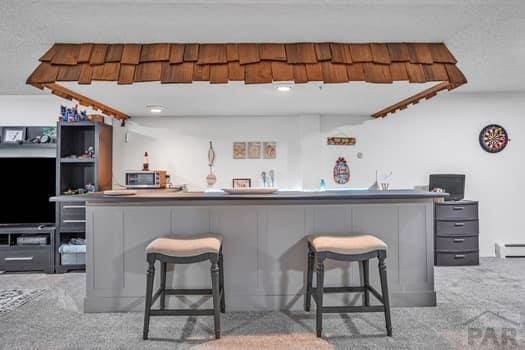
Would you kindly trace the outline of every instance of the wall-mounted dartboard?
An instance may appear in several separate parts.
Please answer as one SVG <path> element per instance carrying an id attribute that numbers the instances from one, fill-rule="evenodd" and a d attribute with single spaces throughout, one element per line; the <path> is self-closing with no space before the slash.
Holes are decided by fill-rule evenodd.
<path id="1" fill-rule="evenodd" d="M 490 153 L 497 153 L 502 151 L 507 145 L 510 140 L 506 131 L 501 125 L 491 124 L 482 129 L 479 136 L 479 141 L 482 148 L 486 151 Z"/>

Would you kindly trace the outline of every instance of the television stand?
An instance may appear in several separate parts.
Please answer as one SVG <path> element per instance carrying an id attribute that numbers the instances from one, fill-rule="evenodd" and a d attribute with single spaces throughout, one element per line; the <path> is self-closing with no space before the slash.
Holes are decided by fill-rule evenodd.
<path id="1" fill-rule="evenodd" d="M 54 266 L 55 226 L 52 224 L 14 224 L 12 225 L 0 225 L 0 271 L 16 272 L 21 271 L 43 271 L 46 273 L 54 273 Z"/>

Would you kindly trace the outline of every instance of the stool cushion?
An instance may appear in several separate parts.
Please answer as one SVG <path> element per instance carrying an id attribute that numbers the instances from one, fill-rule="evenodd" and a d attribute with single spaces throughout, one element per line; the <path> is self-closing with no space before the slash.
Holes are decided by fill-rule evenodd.
<path id="1" fill-rule="evenodd" d="M 308 235 L 308 240 L 316 252 L 330 252 L 349 255 L 363 254 L 378 250 L 387 250 L 387 245 L 380 239 L 372 235 L 327 235 Z"/>
<path id="2" fill-rule="evenodd" d="M 146 253 L 156 253 L 176 257 L 187 257 L 196 256 L 207 253 L 219 253 L 222 243 L 222 236 L 217 234 L 191 234 L 187 235 L 170 235 L 155 239 L 146 248 Z"/>

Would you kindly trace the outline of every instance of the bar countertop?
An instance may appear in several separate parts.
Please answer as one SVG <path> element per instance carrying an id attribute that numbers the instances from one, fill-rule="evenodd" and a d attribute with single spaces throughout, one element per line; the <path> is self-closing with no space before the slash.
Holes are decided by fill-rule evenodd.
<path id="1" fill-rule="evenodd" d="M 90 203 L 145 203 L 152 202 L 185 201 L 261 201 L 261 200 L 274 202 L 327 201 L 354 200 L 401 200 L 442 198 L 448 196 L 448 194 L 425 191 L 405 189 L 394 190 L 383 191 L 377 190 L 338 190 L 316 191 L 279 191 L 273 194 L 227 194 L 221 191 L 205 192 L 176 192 L 169 190 L 138 190 L 136 194 L 132 195 L 111 196 L 105 195 L 101 192 L 78 195 L 66 195 L 51 197 L 50 200 L 54 202 L 75 202 L 84 201 Z"/>

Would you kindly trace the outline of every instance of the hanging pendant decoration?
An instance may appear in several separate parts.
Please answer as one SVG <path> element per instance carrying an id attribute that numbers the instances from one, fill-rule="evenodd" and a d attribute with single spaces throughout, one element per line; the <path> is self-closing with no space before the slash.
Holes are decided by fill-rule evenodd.
<path id="1" fill-rule="evenodd" d="M 213 148 L 212 141 L 209 141 L 208 159 L 209 173 L 207 177 L 206 178 L 207 183 L 209 186 L 213 186 L 216 182 L 216 176 L 213 172 L 213 168 L 215 159 L 215 152 Z"/>
<path id="2" fill-rule="evenodd" d="M 334 181 L 338 184 L 345 184 L 349 182 L 350 176 L 350 170 L 348 165 L 344 157 L 339 157 L 337 160 L 335 165 L 333 169 L 333 173 Z"/>
<path id="3" fill-rule="evenodd" d="M 507 145 L 510 140 L 508 136 L 507 132 L 502 126 L 495 124 L 491 124 L 482 129 L 479 136 L 479 141 L 482 148 L 486 151 L 490 153 L 498 153 L 502 151 Z"/>

